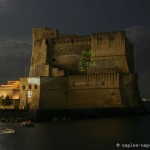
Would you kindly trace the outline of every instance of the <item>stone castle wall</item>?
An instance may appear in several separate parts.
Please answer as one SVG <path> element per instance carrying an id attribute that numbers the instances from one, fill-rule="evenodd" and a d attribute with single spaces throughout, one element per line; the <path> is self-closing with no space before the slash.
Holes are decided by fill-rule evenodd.
<path id="1" fill-rule="evenodd" d="M 33 31 L 33 43 L 30 73 L 29 78 L 21 79 L 21 85 L 29 87 L 31 81 L 30 79 L 39 78 L 39 84 L 37 89 L 27 88 L 21 90 L 21 95 L 24 102 L 21 107 L 27 102 L 30 102 L 30 108 L 33 109 L 82 109 L 91 108 L 114 107 L 140 107 L 140 102 L 141 100 L 137 84 L 137 76 L 134 72 L 133 46 L 128 40 L 125 35 L 125 32 L 121 31 L 117 32 L 95 33 L 86 36 L 68 35 L 61 35 L 56 29 L 36 28 Z M 27 97 L 26 95 L 32 91 L 32 97 Z"/>
<path id="2" fill-rule="evenodd" d="M 81 58 L 82 52 L 89 52 L 93 53 L 89 56 L 90 61 L 95 63 L 93 65 L 88 67 L 87 73 L 91 74 L 100 73 L 113 73 L 111 72 L 118 73 L 125 73 L 134 72 L 133 61 L 133 50 L 131 45 L 126 37 L 124 32 L 98 33 L 92 34 L 88 36 L 84 36 L 70 35 L 63 36 L 59 35 L 58 30 L 49 30 L 42 28 L 44 29 L 33 29 L 33 43 L 32 58 L 31 63 L 30 76 L 34 77 L 35 76 L 50 76 L 50 68 L 53 67 L 63 68 L 63 69 L 81 73 Z"/>
<path id="3" fill-rule="evenodd" d="M 26 99 L 30 104 L 30 108 L 33 109 L 37 108 L 44 109 L 80 109 L 89 108 L 112 107 L 138 107 L 140 99 L 139 98 L 138 91 L 135 87 L 137 81 L 136 77 L 132 74 L 128 74 L 126 73 L 122 74 L 118 73 L 102 73 L 104 74 L 83 75 L 63 77 L 38 77 L 39 84 L 35 90 L 35 86 L 37 82 L 34 78 L 26 78 L 21 80 L 21 84 L 25 86 L 25 90 L 23 89 L 21 90 L 22 102 L 21 107 L 26 104 Z M 29 91 L 32 91 L 32 98 L 27 96 Z"/>

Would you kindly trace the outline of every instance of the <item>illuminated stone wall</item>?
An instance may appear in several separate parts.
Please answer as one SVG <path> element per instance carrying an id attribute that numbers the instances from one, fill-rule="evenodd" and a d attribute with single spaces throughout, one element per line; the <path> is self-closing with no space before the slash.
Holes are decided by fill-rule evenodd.
<path id="1" fill-rule="evenodd" d="M 91 108 L 114 107 L 139 107 L 140 103 L 140 96 L 138 92 L 137 83 L 136 85 L 137 79 L 135 75 L 126 73 L 122 74 L 116 73 L 103 73 L 105 74 L 85 75 L 76 76 L 62 77 L 50 77 L 28 78 L 21 78 L 20 85 L 21 83 L 21 99 L 22 99 L 21 103 L 20 108 L 22 108 L 28 104 L 30 109 L 78 109 Z M 37 85 L 36 87 L 35 89 L 35 85 Z M 38 78 L 38 83 L 37 81 Z"/>
<path id="2" fill-rule="evenodd" d="M 42 28 L 35 28 L 37 29 L 33 29 L 32 40 L 33 40 L 32 49 L 32 54 L 30 70 L 30 77 L 45 76 L 49 76 L 49 71 L 50 69 L 48 61 L 49 61 L 49 55 L 48 48 L 50 52 L 51 50 L 52 52 L 52 43 L 49 43 L 49 45 L 47 45 L 47 39 L 54 38 L 56 38 L 58 36 L 58 32 L 57 30 Z"/>
<path id="3" fill-rule="evenodd" d="M 124 31 L 117 32 L 95 33 L 87 36 L 67 35 L 61 35 L 56 29 L 38 28 L 33 28 L 33 42 L 30 74 L 29 78 L 21 78 L 20 81 L 21 86 L 20 87 L 21 103 L 20 108 L 29 106 L 30 109 L 54 109 L 91 108 L 114 107 L 140 107 L 141 101 L 137 83 L 137 74 L 134 74 L 134 68 L 133 47 L 126 37 Z"/>
<path id="4" fill-rule="evenodd" d="M 20 85 L 19 81 L 8 81 L 7 84 L 0 85 L 0 102 L 1 100 L 0 104 L 0 108 L 1 108 L 5 109 L 4 108 L 12 109 L 16 106 L 13 105 L 17 105 L 15 104 L 19 105 L 20 93 L 19 87 Z M 5 104 L 2 104 L 2 101 L 5 101 L 8 96 L 11 102 L 9 103 L 11 104 L 6 104 L 8 101 L 6 103 L 4 102 Z M 17 107 L 18 109 L 18 106 Z"/>
<path id="5" fill-rule="evenodd" d="M 117 32 L 96 33 L 89 35 L 85 36 L 69 35 L 63 35 L 59 34 L 57 30 L 52 29 L 38 28 L 34 28 L 33 31 L 33 40 L 32 55 L 30 71 L 30 77 L 41 76 L 51 76 L 51 68 L 55 67 L 63 69 L 67 72 L 74 72 L 74 74 L 82 74 L 86 73 L 90 74 L 105 73 L 134 73 L 133 52 L 132 44 L 130 44 L 123 31 Z"/>
<path id="6" fill-rule="evenodd" d="M 39 108 L 40 91 L 40 78 L 38 77 L 34 78 L 20 78 L 20 107 L 19 105 L 20 109 L 27 109 L 28 107 L 32 109 L 36 109 Z"/>

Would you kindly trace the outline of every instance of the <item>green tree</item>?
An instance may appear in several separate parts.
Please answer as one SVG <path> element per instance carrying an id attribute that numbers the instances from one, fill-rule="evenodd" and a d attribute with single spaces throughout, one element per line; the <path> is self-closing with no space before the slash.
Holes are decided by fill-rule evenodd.
<path id="1" fill-rule="evenodd" d="M 10 99 L 8 95 L 3 99 L 2 98 L 1 104 L 5 106 L 7 106 L 13 104 L 12 99 Z"/>

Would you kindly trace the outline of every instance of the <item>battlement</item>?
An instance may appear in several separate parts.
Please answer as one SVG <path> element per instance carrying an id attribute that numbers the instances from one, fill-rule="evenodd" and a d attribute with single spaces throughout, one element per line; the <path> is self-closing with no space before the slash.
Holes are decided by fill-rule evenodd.
<path id="1" fill-rule="evenodd" d="M 32 36 L 33 42 L 36 40 L 45 39 L 54 38 L 58 38 L 59 34 L 57 29 L 45 28 L 33 28 L 32 31 Z"/>
<path id="2" fill-rule="evenodd" d="M 119 32 L 112 32 L 108 33 L 110 32 L 102 33 L 96 33 L 91 35 L 91 39 L 92 45 L 91 43 L 91 48 L 94 52 L 96 54 L 92 57 L 96 57 L 113 56 L 118 56 L 125 55 L 125 42 L 127 42 L 129 41 L 126 41 L 125 32 L 121 31 Z"/>
<path id="3" fill-rule="evenodd" d="M 134 75 L 135 74 L 129 74 L 121 73 L 123 74 L 113 73 L 105 73 L 103 74 L 98 74 L 82 75 L 76 75 L 70 76 L 68 77 L 69 81 L 69 86 L 72 87 L 77 88 L 75 87 L 84 86 L 90 86 L 92 88 L 121 88 L 129 86 L 134 86 L 134 80 L 135 82 Z"/>
<path id="4" fill-rule="evenodd" d="M 90 44 L 91 40 L 90 36 L 81 36 L 69 37 L 65 36 L 67 37 L 61 37 L 57 39 L 54 39 L 54 45 L 56 46 L 69 45 L 70 46 L 71 45 L 72 46 L 77 45 Z"/>
<path id="5" fill-rule="evenodd" d="M 111 80 L 112 78 L 115 79 L 119 77 L 119 74 L 117 73 L 104 73 L 100 74 L 93 74 L 79 75 L 71 75 L 67 77 L 72 80 L 72 79 L 84 81 L 85 80 L 92 81 L 93 80 L 97 80 L 97 81 L 102 79 L 105 80 L 103 79 L 107 80 Z M 125 75 L 128 76 L 128 74 Z"/>
<path id="6" fill-rule="evenodd" d="M 125 31 L 117 31 L 115 32 L 107 32 L 97 33 L 93 33 L 91 34 L 92 38 L 97 38 L 99 40 L 107 40 L 112 41 L 118 38 L 122 41 L 124 41 L 125 33 Z"/>

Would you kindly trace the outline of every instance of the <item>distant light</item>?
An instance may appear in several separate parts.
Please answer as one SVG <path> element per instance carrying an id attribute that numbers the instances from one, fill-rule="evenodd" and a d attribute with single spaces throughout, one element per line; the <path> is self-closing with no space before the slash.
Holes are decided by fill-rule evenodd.
<path id="1" fill-rule="evenodd" d="M 148 97 L 144 97 L 143 96 L 142 101 L 150 101 L 150 98 Z"/>

